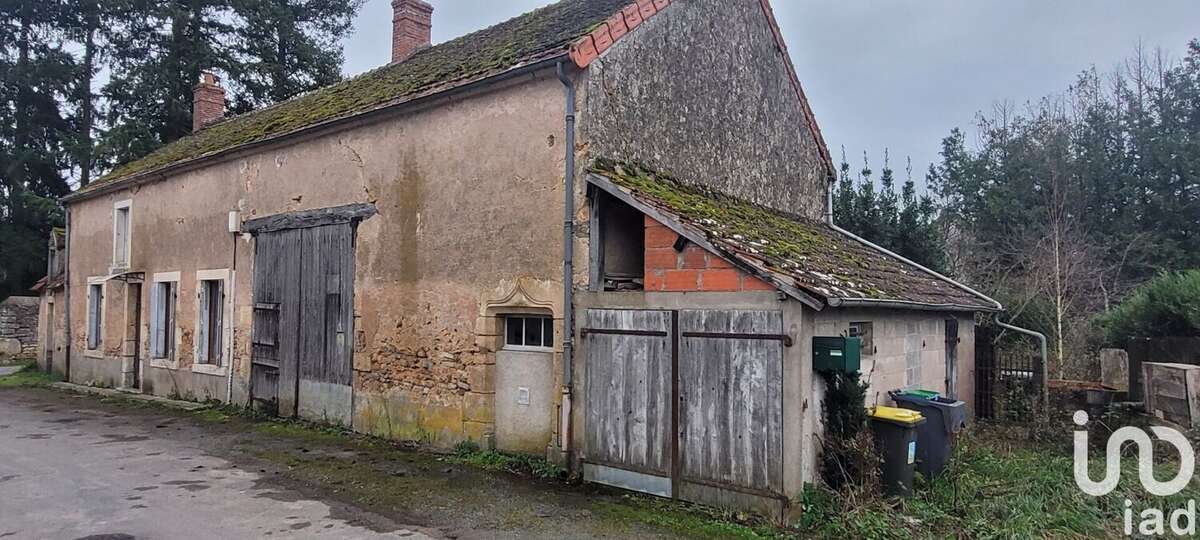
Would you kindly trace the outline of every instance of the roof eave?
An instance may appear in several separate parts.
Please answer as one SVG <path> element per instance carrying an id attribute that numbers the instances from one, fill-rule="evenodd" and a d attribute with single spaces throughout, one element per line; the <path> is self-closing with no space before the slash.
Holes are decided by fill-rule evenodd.
<path id="1" fill-rule="evenodd" d="M 677 217 L 659 208 L 642 201 L 604 176 L 589 172 L 587 178 L 589 183 L 654 219 L 689 241 L 718 256 L 737 268 L 768 283 L 792 298 L 818 311 L 826 307 L 824 302 L 792 284 L 785 282 L 780 276 L 745 261 L 712 244 L 703 232 L 687 226 Z"/>
<path id="2" fill-rule="evenodd" d="M 361 121 L 366 118 L 408 108 L 420 107 L 435 99 L 442 99 L 474 91 L 518 77 L 546 69 L 557 64 L 567 58 L 567 51 L 563 51 L 519 65 L 504 71 L 408 99 L 401 99 L 343 116 L 337 117 L 263 139 L 224 149 L 127 176 L 86 191 L 78 191 L 59 198 L 61 203 L 66 204 L 79 202 L 133 186 L 159 180 L 204 166 L 229 156 L 276 144 Z"/>
<path id="3" fill-rule="evenodd" d="M 930 303 L 890 299 L 846 298 L 827 298 L 828 305 L 835 308 L 877 308 L 931 311 L 978 312 L 998 312 L 1003 310 L 993 307 L 978 305 L 972 305 L 949 303 Z"/>

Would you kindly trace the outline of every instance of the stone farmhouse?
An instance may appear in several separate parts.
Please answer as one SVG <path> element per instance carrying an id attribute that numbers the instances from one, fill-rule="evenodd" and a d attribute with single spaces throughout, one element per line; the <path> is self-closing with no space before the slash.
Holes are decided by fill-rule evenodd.
<path id="1" fill-rule="evenodd" d="M 51 278 L 50 348 L 40 356 L 72 381 L 167 396 L 247 404 L 285 416 L 342 424 L 361 432 L 448 447 L 465 440 L 560 461 L 594 481 L 651 493 L 785 515 L 804 483 L 814 481 L 823 384 L 812 370 L 814 336 L 860 336 L 873 402 L 884 403 L 891 388 L 926 387 L 972 401 L 974 314 L 1002 309 L 985 296 L 832 226 L 829 198 L 835 171 L 767 0 L 565 0 L 452 41 L 430 46 L 433 7 L 419 0 L 395 0 L 392 63 L 353 79 L 244 115 L 226 118 L 220 77 L 207 72 L 196 88 L 195 132 L 68 196 L 64 276 Z"/>

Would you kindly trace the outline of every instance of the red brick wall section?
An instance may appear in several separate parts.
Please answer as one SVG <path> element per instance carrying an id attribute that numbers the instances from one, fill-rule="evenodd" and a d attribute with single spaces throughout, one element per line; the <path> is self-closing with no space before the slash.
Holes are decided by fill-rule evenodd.
<path id="1" fill-rule="evenodd" d="M 645 220 L 645 290 L 667 292 L 715 292 L 772 291 L 774 287 L 735 268 L 722 258 L 690 242 L 682 252 L 675 251 L 674 247 L 678 234 L 646 215 Z"/>
<path id="2" fill-rule="evenodd" d="M 198 131 L 207 126 L 224 118 L 226 92 L 220 84 L 220 79 L 212 73 L 207 71 L 202 73 L 201 82 L 194 87 L 193 114 L 193 131 Z"/>

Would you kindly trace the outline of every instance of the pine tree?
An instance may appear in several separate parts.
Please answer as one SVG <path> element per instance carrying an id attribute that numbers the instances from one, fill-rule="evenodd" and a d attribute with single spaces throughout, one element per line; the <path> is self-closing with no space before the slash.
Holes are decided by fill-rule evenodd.
<path id="1" fill-rule="evenodd" d="M 857 176 L 852 175 L 844 154 L 834 198 L 834 218 L 837 225 L 882 247 L 937 271 L 946 272 L 945 242 L 938 223 L 939 209 L 933 197 L 918 197 L 910 168 L 901 196 L 895 193 L 895 174 L 887 157 L 880 178 L 880 190 L 875 188 L 869 159 L 864 153 L 864 165 Z"/>
<path id="2" fill-rule="evenodd" d="M 241 112 L 272 103 L 283 101 L 298 94 L 335 83 L 340 80 L 343 60 L 342 40 L 351 32 L 353 18 L 362 4 L 362 0 L 234 0 L 233 9 L 239 18 L 234 30 L 236 41 L 234 55 L 237 61 L 230 64 L 230 80 L 240 91 L 234 101 L 234 112 Z"/>
<path id="3" fill-rule="evenodd" d="M 230 56 L 228 44 L 232 38 L 230 6 L 226 0 L 122 0 L 113 12 L 115 20 L 111 37 L 111 77 L 103 92 L 108 106 L 105 116 L 108 132 L 103 143 L 103 153 L 108 160 L 119 163 L 142 157 L 162 145 L 191 134 L 193 89 L 202 71 L 210 69 L 227 70 Z"/>
<path id="4" fill-rule="evenodd" d="M 0 55 L 0 209 L 0 298 L 27 291 L 29 286 L 45 272 L 45 241 L 58 216 L 52 199 L 68 192 L 64 172 L 67 166 L 64 154 L 70 127 L 59 106 L 69 91 L 74 67 L 71 56 L 64 51 L 57 34 L 51 31 L 61 11 L 61 3 L 47 2 L 0 3 L 0 38 L 5 39 Z"/>

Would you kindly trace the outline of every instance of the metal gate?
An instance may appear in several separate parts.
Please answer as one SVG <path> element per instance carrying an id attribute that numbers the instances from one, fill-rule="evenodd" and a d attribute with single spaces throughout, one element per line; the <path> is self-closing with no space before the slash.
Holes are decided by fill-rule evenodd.
<path id="1" fill-rule="evenodd" d="M 299 416 L 315 420 L 349 424 L 352 413 L 351 373 L 352 365 L 351 335 L 354 273 L 353 229 L 350 222 L 323 226 L 263 232 L 257 235 L 255 261 L 251 383 L 253 399 L 282 416 Z"/>
<path id="2" fill-rule="evenodd" d="M 998 333 L 993 327 L 980 326 L 976 328 L 976 355 L 975 359 L 976 389 L 976 416 L 982 419 L 1025 420 L 1031 418 L 1040 398 L 1041 378 L 1041 360 L 1034 352 L 1020 349 L 1004 349 L 997 347 L 996 341 Z"/>
<path id="3" fill-rule="evenodd" d="M 581 335 L 585 341 L 586 367 L 584 474 L 587 480 L 664 496 L 679 497 L 684 485 L 707 486 L 774 498 L 783 492 L 782 349 L 789 340 L 783 335 L 781 312 L 720 310 L 646 311 L 590 309 Z"/>

